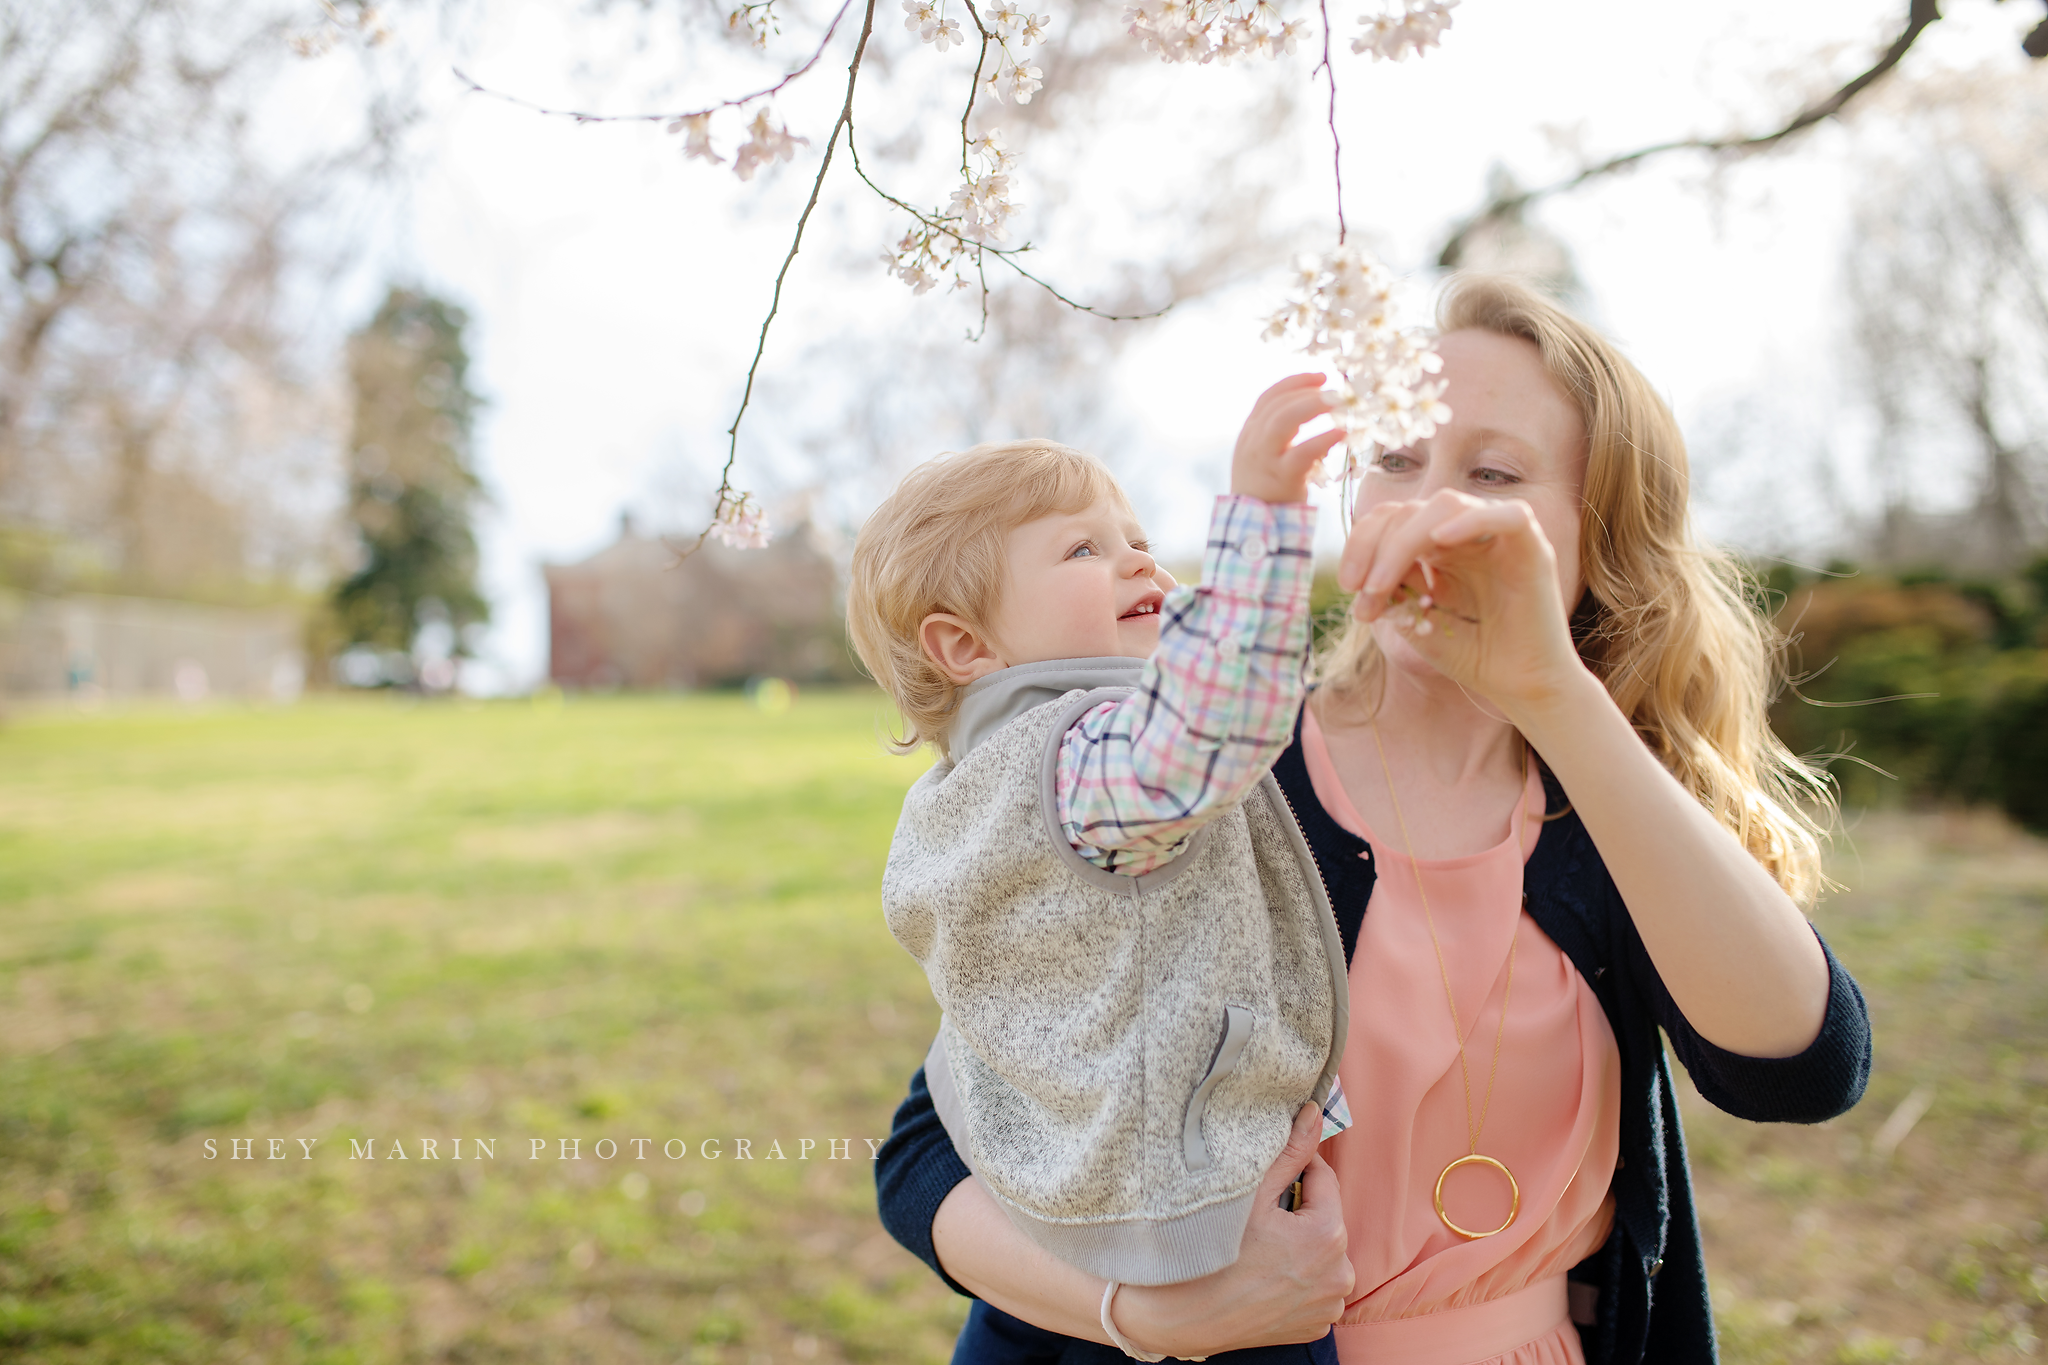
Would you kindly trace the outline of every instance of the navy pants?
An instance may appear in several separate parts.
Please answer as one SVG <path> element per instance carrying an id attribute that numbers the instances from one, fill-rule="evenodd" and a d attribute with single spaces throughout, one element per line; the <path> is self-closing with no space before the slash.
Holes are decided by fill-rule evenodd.
<path id="1" fill-rule="evenodd" d="M 978 1300 L 973 1303 L 966 1324 L 956 1342 L 951 1365 L 1126 1365 L 1127 1358 L 1114 1346 L 1069 1337 L 1032 1325 Z M 1217 1365 L 1338 1365 L 1334 1331 L 1316 1343 L 1258 1347 L 1220 1353 L 1208 1358 Z"/>

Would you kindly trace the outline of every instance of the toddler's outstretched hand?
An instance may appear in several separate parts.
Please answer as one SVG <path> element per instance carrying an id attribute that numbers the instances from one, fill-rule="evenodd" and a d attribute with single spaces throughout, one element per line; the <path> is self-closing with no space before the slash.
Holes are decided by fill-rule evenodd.
<path id="1" fill-rule="evenodd" d="M 1305 503 L 1310 472 L 1343 437 L 1345 433 L 1335 428 L 1291 445 L 1300 426 L 1331 409 L 1329 399 L 1322 390 L 1323 374 L 1303 373 L 1279 381 L 1260 396 L 1239 435 L 1233 459 L 1231 493 L 1273 503 Z"/>

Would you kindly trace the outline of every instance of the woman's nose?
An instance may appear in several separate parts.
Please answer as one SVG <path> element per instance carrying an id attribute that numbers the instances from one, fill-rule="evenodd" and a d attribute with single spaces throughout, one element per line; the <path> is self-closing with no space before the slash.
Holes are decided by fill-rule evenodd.
<path id="1" fill-rule="evenodd" d="M 1415 496 L 1417 500 L 1426 500 L 1443 489 L 1455 486 L 1455 472 L 1444 466 L 1433 462 L 1425 471 Z"/>

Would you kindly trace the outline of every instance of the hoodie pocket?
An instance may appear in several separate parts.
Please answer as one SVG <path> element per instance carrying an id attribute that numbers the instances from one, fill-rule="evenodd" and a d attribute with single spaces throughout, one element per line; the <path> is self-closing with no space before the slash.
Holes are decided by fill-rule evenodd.
<path id="1" fill-rule="evenodd" d="M 1256 1021 L 1251 1011 L 1232 1006 L 1225 1007 L 1223 1027 L 1206 1073 L 1195 1089 L 1187 1107 L 1183 1135 L 1184 1160 L 1189 1171 L 1207 1170 L 1211 1164 L 1202 1129 L 1202 1123 L 1208 1102 L 1215 1088 L 1237 1068 Z"/>

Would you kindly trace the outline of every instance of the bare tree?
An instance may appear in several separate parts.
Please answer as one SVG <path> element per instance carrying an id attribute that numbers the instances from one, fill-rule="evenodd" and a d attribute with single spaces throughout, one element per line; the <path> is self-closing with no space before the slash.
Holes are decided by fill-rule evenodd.
<path id="1" fill-rule="evenodd" d="M 1982 70 L 1897 90 L 1859 195 L 1845 259 L 1856 361 L 1879 427 L 1877 462 L 1885 504 L 1872 549 L 1888 563 L 1933 559 L 1984 572 L 2016 569 L 2048 531 L 2048 409 L 2039 378 L 2048 368 L 2048 162 L 2048 103 L 2037 80 Z M 1959 479 L 1967 480 L 1968 509 L 1947 519 L 1927 516 L 1927 504 Z M 1908 118 L 1917 132 L 1911 140 L 1887 135 Z"/>
<path id="2" fill-rule="evenodd" d="M 1528 210 L 1539 202 L 1633 170 L 1677 153 L 1695 153 L 1730 162 L 1780 149 L 1815 127 L 1840 117 L 1883 85 L 1930 26 L 1942 20 L 1940 0 L 1905 0 L 1905 13 L 1896 34 L 1869 65 L 1832 90 L 1806 102 L 1774 124 L 1761 130 L 1674 138 L 1600 158 L 1555 181 L 1525 188 L 1502 176 L 1489 185 L 1487 202 L 1452 225 L 1439 252 L 1439 264 L 1449 269 L 1465 264 L 1472 239 L 1521 224 Z M 2044 21 L 2023 39 L 2023 52 L 2037 60 L 2048 56 L 2048 21 Z"/>
<path id="3" fill-rule="evenodd" d="M 337 137 L 294 129 L 291 136 L 264 138 L 281 109 L 276 89 L 306 52 L 331 44 L 317 9 L 283 0 L 74 0 L 0 6 L 0 520 L 51 527 L 95 545 L 116 578 L 131 584 L 233 572 L 259 528 L 227 525 L 317 441 L 323 360 L 308 324 L 321 287 L 365 238 L 337 226 L 338 213 L 391 159 L 410 101 L 369 85 L 361 123 Z M 329 24 L 356 39 L 368 9 L 345 4 Z M 208 516 L 178 516 L 179 489 L 188 508 L 205 505 Z"/>

